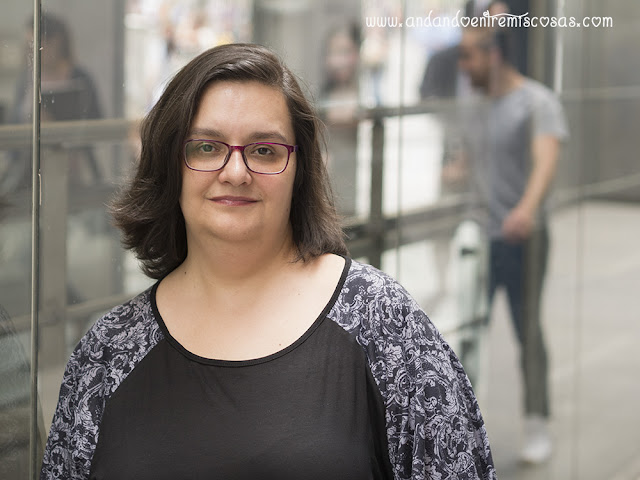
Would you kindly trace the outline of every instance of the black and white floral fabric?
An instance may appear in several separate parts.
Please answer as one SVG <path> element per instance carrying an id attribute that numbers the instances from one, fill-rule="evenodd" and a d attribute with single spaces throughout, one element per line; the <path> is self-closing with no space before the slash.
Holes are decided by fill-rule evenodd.
<path id="1" fill-rule="evenodd" d="M 353 261 L 340 295 L 328 316 L 356 337 L 357 342 L 365 349 L 371 370 L 385 402 L 387 431 L 390 457 L 396 480 L 494 479 L 496 476 L 484 423 L 473 391 L 459 360 L 423 311 L 400 284 L 375 268 Z"/>
<path id="2" fill-rule="evenodd" d="M 371 266 L 348 260 L 350 264 L 346 280 L 327 317 L 352 334 L 365 351 L 372 374 L 378 386 L 386 408 L 386 424 L 390 458 L 396 480 L 496 479 L 487 435 L 478 405 L 469 382 L 457 357 L 418 305 L 395 280 Z M 115 308 L 99 320 L 83 338 L 74 351 L 65 370 L 58 403 L 44 455 L 41 479 L 88 479 L 105 403 L 137 365 L 164 337 L 153 314 L 149 289 L 130 301 Z"/>

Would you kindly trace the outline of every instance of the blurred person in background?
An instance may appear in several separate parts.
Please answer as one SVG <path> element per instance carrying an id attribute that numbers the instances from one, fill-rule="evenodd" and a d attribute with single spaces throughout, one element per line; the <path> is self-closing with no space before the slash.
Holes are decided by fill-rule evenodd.
<path id="1" fill-rule="evenodd" d="M 76 63 L 73 53 L 71 37 L 67 25 L 59 18 L 49 13 L 44 13 L 41 20 L 42 36 L 41 75 L 41 121 L 46 122 L 94 119 L 102 117 L 96 87 L 89 73 Z M 27 123 L 31 122 L 33 103 L 33 90 L 32 67 L 25 67 L 18 78 L 14 102 L 8 118 L 9 123 Z M 91 182 L 99 181 L 102 175 L 92 149 L 87 147 L 69 149 L 71 181 L 79 184 L 84 177 L 89 177 Z M 30 181 L 29 163 L 24 155 L 16 153 L 13 166 L 9 172 L 10 178 L 3 179 L 4 191 L 22 187 Z M 33 18 L 26 25 L 26 45 L 30 47 L 33 43 Z M 30 51 L 25 58 L 33 58 Z"/>
<path id="2" fill-rule="evenodd" d="M 354 125 L 357 121 L 356 115 L 359 102 L 359 69 L 361 36 L 359 27 L 353 22 L 333 28 L 329 33 L 325 43 L 325 51 L 324 66 L 325 78 L 321 93 L 322 101 L 326 109 L 326 120 L 331 125 Z"/>
<path id="3" fill-rule="evenodd" d="M 423 101 L 429 98 L 450 98 L 471 93 L 467 75 L 461 74 L 458 63 L 460 50 L 460 42 L 436 52 L 429 58 L 423 76 L 420 87 L 420 96 Z M 486 10 L 491 17 L 499 17 L 509 13 L 509 6 L 503 1 L 491 1 Z M 465 3 L 463 15 L 467 18 L 475 17 L 478 10 L 477 2 L 470 0 Z"/>
<path id="4" fill-rule="evenodd" d="M 42 46 L 41 65 L 42 121 L 61 121 L 99 118 L 101 113 L 95 85 L 89 73 L 76 63 L 73 53 L 71 37 L 67 26 L 61 19 L 49 13 L 43 13 L 41 21 L 43 48 Z M 24 123 L 30 120 L 32 111 L 32 94 L 33 88 L 31 74 L 26 68 L 17 86 L 16 101 L 11 118 L 13 123 Z M 27 45 L 33 45 L 33 20 L 27 23 Z"/>
<path id="5" fill-rule="evenodd" d="M 395 280 L 372 267 L 348 258 L 321 151 L 321 123 L 290 70 L 265 46 L 230 44 L 207 50 L 177 73 L 143 122 L 141 155 L 136 176 L 112 204 L 114 218 L 124 234 L 124 245 L 136 253 L 146 274 L 157 280 L 154 286 L 100 318 L 75 348 L 66 369 L 43 461 L 41 479 L 125 478 L 344 479 L 425 480 L 429 478 L 457 478 L 491 480 L 496 478 L 486 430 L 472 388 L 458 359 L 419 306 Z"/>
<path id="6" fill-rule="evenodd" d="M 337 197 L 339 212 L 344 215 L 354 215 L 355 209 L 356 176 L 359 96 L 359 76 L 361 33 L 359 26 L 352 21 L 333 28 L 326 37 L 324 65 L 325 79 L 321 92 L 321 103 L 324 110 L 323 118 L 327 125 L 328 139 L 328 165 Z"/>
<path id="7" fill-rule="evenodd" d="M 451 263 L 460 280 L 455 283 L 454 292 L 456 296 L 457 318 L 460 325 L 471 326 L 470 333 L 461 342 L 458 353 L 474 386 L 478 388 L 481 377 L 481 359 L 487 311 L 486 304 L 487 274 L 486 255 L 488 247 L 486 237 L 476 219 L 466 218 L 453 233 L 434 238 L 436 269 L 438 276 L 438 289 L 429 300 L 429 305 L 435 305 L 449 295 L 447 277 Z M 461 108 L 477 86 L 472 86 L 467 75 L 459 67 L 460 46 L 459 42 L 435 52 L 428 60 L 420 87 L 420 98 L 426 102 L 433 100 L 448 100 L 448 102 L 438 102 L 437 117 L 443 129 L 440 197 L 469 193 L 469 179 L 465 171 L 457 168 L 461 164 L 464 153 L 459 118 Z M 469 0 L 465 4 L 462 14 L 466 19 L 483 15 L 482 7 L 486 2 Z M 504 1 L 491 1 L 485 9 L 490 16 L 499 16 L 509 13 L 509 8 Z M 470 266 L 475 273 L 468 277 Z"/>
<path id="8" fill-rule="evenodd" d="M 450 178 L 460 178 L 465 171 L 469 171 L 473 186 L 487 214 L 486 226 L 490 244 L 489 298 L 491 302 L 498 287 L 506 289 L 512 321 L 519 344 L 524 387 L 525 413 L 525 440 L 521 453 L 522 461 L 533 463 L 544 462 L 552 454 L 552 444 L 547 422 L 550 415 L 547 356 L 540 315 L 541 299 L 549 251 L 549 233 L 546 200 L 556 169 L 561 143 L 569 135 L 562 106 L 552 91 L 540 83 L 524 76 L 508 61 L 510 41 L 509 31 L 484 28 L 466 28 L 463 34 L 460 50 L 460 67 L 468 75 L 472 85 L 482 93 L 482 102 L 471 102 L 462 119 L 465 155 L 449 169 Z"/>

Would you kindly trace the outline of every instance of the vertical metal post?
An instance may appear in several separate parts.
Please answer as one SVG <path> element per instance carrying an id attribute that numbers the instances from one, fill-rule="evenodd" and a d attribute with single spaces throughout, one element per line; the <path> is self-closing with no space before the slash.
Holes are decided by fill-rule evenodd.
<path id="1" fill-rule="evenodd" d="M 38 404 L 38 358 L 39 336 L 39 261 L 40 257 L 39 234 L 40 207 L 41 197 L 40 156 L 40 108 L 41 42 L 41 0 L 33 0 L 33 91 L 32 130 L 32 186 L 31 237 L 31 326 L 31 341 L 30 350 L 31 376 L 30 406 L 29 479 L 37 480 L 39 459 Z"/>
<path id="2" fill-rule="evenodd" d="M 548 51 L 547 46 L 547 33 L 545 28 L 529 28 L 527 31 L 527 56 L 528 58 L 526 68 L 526 75 L 543 83 L 548 84 L 549 64 L 547 55 Z M 537 1 L 530 4 L 531 7 L 530 14 L 539 18 L 550 15 L 548 2 L 543 2 Z"/>
<path id="3" fill-rule="evenodd" d="M 555 48 L 553 76 L 553 89 L 556 94 L 561 94 L 563 85 L 564 46 L 564 35 L 562 29 L 558 29 L 554 32 L 555 36 Z M 558 0 L 554 14 L 556 18 L 560 18 L 564 16 L 566 12 L 565 5 L 565 0 Z"/>
<path id="4" fill-rule="evenodd" d="M 384 158 L 384 121 L 382 116 L 376 116 L 373 121 L 372 136 L 371 178 L 370 199 L 369 229 L 372 240 L 372 247 L 369 256 L 369 263 L 376 268 L 381 268 L 381 259 L 384 248 L 383 199 L 383 180 Z"/>

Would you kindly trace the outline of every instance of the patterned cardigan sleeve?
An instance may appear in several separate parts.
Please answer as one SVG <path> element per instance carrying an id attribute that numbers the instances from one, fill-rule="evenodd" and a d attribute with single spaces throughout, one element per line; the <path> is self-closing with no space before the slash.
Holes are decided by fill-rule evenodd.
<path id="1" fill-rule="evenodd" d="M 78 345 L 71 356 L 64 373 L 57 405 L 44 454 L 40 478 L 41 480 L 64 479 L 88 479 L 91 459 L 98 435 L 98 425 L 103 405 L 105 368 L 94 357 L 101 349 L 91 331 Z"/>
<path id="2" fill-rule="evenodd" d="M 371 369 L 385 404 L 387 433 L 390 458 L 396 480 L 456 479 L 461 480 L 483 479 L 488 480 L 496 478 L 487 434 L 475 395 L 459 360 L 424 312 L 400 284 L 385 274 L 371 267 L 354 262 L 352 273 L 345 283 L 344 312 L 368 358 Z"/>
<path id="3" fill-rule="evenodd" d="M 132 300 L 113 309 L 97 321 L 76 347 L 67 365 L 63 378 L 58 401 L 43 458 L 40 480 L 64 479 L 69 480 L 84 480 L 89 478 L 92 460 L 98 442 L 100 425 L 106 401 L 146 355 L 162 339 L 162 334 L 151 313 L 148 289 Z"/>

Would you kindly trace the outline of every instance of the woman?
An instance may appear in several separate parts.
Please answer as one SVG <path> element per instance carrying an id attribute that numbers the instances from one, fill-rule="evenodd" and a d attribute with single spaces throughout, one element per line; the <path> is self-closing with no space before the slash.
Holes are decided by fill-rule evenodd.
<path id="1" fill-rule="evenodd" d="M 495 478 L 487 437 L 477 403 L 459 361 L 418 306 L 395 281 L 372 267 L 349 260 L 332 202 L 321 156 L 318 120 L 290 71 L 264 46 L 237 44 L 217 47 L 198 56 L 177 74 L 143 124 L 141 158 L 136 178 L 114 205 L 114 217 L 124 233 L 125 245 L 136 252 L 149 276 L 160 279 L 153 287 L 102 317 L 78 345 L 68 364 L 43 463 L 42 478 L 89 478 L 358 479 Z"/>

